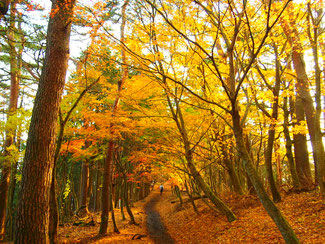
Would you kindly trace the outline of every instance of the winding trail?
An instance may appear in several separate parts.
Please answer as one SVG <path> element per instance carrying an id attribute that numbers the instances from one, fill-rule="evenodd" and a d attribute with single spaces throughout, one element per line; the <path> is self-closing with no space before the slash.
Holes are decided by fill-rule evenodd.
<path id="1" fill-rule="evenodd" d="M 172 238 L 169 234 L 161 221 L 160 215 L 156 209 L 155 208 L 156 203 L 160 200 L 161 197 L 158 191 L 154 191 L 150 194 L 152 195 L 149 202 L 145 205 L 145 212 L 147 215 L 147 227 L 150 238 L 155 242 L 153 243 L 162 244 L 174 244 L 174 240 Z"/>

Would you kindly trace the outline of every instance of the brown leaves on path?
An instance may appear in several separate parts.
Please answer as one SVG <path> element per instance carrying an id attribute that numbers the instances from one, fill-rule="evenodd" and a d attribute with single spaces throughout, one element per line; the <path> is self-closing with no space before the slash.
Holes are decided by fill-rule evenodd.
<path id="1" fill-rule="evenodd" d="M 132 208 L 136 221 L 139 225 L 138 226 L 129 224 L 129 219 L 125 210 L 125 215 L 128 220 L 122 220 L 121 213 L 119 209 L 114 209 L 115 213 L 115 216 L 119 230 L 122 233 L 118 234 L 113 232 L 113 226 L 112 221 L 110 216 L 109 224 L 109 228 L 110 232 L 107 236 L 98 236 L 100 223 L 100 213 L 94 214 L 93 217 L 96 225 L 87 227 L 75 226 L 71 223 L 67 223 L 62 227 L 59 228 L 59 243 L 125 243 L 152 243 L 147 236 L 148 236 L 146 228 L 146 216 L 143 210 L 144 201 L 140 201 L 135 203 L 133 208 Z M 146 235 L 146 237 L 143 237 L 139 240 L 132 240 L 132 238 L 135 234 Z"/>
<path id="2" fill-rule="evenodd" d="M 252 196 L 235 196 L 230 195 L 222 197 L 225 201 L 234 211 L 239 219 L 229 224 L 226 218 L 218 214 L 213 213 L 201 200 L 196 201 L 197 206 L 200 214 L 196 215 L 189 202 L 182 207 L 177 204 L 169 204 L 173 197 L 170 197 L 159 204 L 163 220 L 171 236 L 175 239 L 176 243 L 284 243 L 282 236 L 272 220 L 261 205 L 256 197 Z M 321 201 L 318 193 L 312 192 L 308 193 L 292 194 L 283 197 L 283 201 L 277 205 L 286 217 L 296 233 L 301 243 L 325 243 L 325 204 Z"/>
<path id="3" fill-rule="evenodd" d="M 164 192 L 156 206 L 156 210 L 160 213 L 162 220 L 168 231 L 176 243 L 284 243 L 283 238 L 274 223 L 261 205 L 257 198 L 253 196 L 240 196 L 228 195 L 222 197 L 225 201 L 234 211 L 239 219 L 230 223 L 222 216 L 213 212 L 200 200 L 195 201 L 199 211 L 199 215 L 196 214 L 189 202 L 185 203 L 182 207 L 177 203 L 171 203 L 175 198 L 169 191 Z M 283 201 L 277 205 L 286 217 L 296 233 L 301 243 L 325 243 L 325 204 L 321 201 L 318 193 L 314 192 L 285 195 Z M 60 228 L 60 243 L 154 243 L 149 239 L 146 227 L 146 216 L 144 212 L 144 205 L 150 200 L 150 196 L 143 201 L 136 203 L 133 209 L 135 216 L 139 226 L 129 225 L 127 220 L 122 222 L 119 210 L 116 210 L 116 217 L 121 234 L 110 233 L 107 237 L 97 237 L 99 225 L 100 215 L 95 215 L 97 223 L 95 227 L 80 227 L 69 224 Z M 148 236 L 139 240 L 131 240 L 134 234 L 143 234 Z"/>

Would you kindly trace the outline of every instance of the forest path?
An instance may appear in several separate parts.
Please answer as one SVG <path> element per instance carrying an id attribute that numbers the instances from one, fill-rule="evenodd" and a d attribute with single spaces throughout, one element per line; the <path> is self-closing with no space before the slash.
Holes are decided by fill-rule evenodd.
<path id="1" fill-rule="evenodd" d="M 174 241 L 167 231 L 161 220 L 161 218 L 159 212 L 156 208 L 156 205 L 164 196 L 170 192 L 164 192 L 162 196 L 160 194 L 157 189 L 151 192 L 151 194 L 150 199 L 147 200 L 149 200 L 144 207 L 146 215 L 147 215 L 147 227 L 150 238 L 155 242 L 153 243 L 162 244 L 172 244 L 175 242 Z"/>

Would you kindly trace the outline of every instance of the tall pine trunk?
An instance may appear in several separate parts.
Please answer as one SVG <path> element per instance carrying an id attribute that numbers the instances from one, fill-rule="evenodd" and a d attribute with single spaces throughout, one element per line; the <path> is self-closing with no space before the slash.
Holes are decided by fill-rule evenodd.
<path id="1" fill-rule="evenodd" d="M 17 215 L 16 224 L 15 243 L 49 243 L 49 210 L 50 190 L 53 173 L 55 146 L 57 119 L 68 65 L 69 51 L 69 44 L 71 25 L 71 19 L 75 2 L 76 1 L 52 0 L 52 15 L 49 20 L 47 35 L 47 43 L 45 60 L 35 100 L 28 137 L 25 154 L 21 186 L 22 186 Z"/>

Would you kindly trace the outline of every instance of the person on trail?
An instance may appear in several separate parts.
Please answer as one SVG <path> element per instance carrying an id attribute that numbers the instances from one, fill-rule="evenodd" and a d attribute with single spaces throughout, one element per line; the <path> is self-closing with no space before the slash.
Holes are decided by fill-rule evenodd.
<path id="1" fill-rule="evenodd" d="M 161 183 L 160 188 L 160 195 L 162 195 L 164 188 L 164 187 Z"/>

